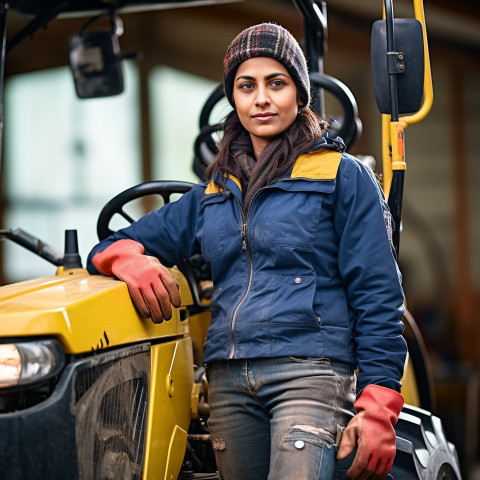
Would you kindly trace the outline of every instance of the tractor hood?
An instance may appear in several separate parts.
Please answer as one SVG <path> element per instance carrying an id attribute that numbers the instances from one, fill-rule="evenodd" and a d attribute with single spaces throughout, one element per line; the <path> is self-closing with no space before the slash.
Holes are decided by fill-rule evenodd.
<path id="1" fill-rule="evenodd" d="M 108 277 L 91 275 L 85 269 L 74 269 L 65 271 L 60 267 L 57 276 L 22 282 L 0 287 L 0 339 L 40 336 L 54 336 L 60 341 L 66 353 L 76 354 L 141 341 L 166 338 L 185 334 L 188 328 L 186 306 L 193 303 L 188 285 L 183 275 L 176 269 L 170 270 L 179 282 L 183 305 L 178 309 L 173 309 L 172 319 L 156 325 L 150 319 L 141 317 L 133 306 L 125 283 Z"/>

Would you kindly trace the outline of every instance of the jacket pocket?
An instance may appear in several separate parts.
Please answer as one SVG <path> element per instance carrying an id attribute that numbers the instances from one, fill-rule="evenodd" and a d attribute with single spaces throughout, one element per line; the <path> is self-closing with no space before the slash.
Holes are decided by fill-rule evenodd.
<path id="1" fill-rule="evenodd" d="M 263 241 L 270 246 L 284 246 L 307 250 L 313 250 L 315 239 L 322 210 L 322 204 L 326 195 L 331 194 L 335 188 L 335 181 L 318 181 L 296 180 L 282 182 L 272 188 L 265 200 L 265 206 L 261 206 L 258 211 L 258 219 L 263 231 Z"/>
<path id="2" fill-rule="evenodd" d="M 316 332 L 320 332 L 320 326 L 318 317 L 314 314 L 313 303 L 316 287 L 316 276 L 313 272 L 308 274 L 290 275 L 277 277 L 275 294 L 272 300 L 269 315 L 269 321 L 278 325 L 284 324 L 290 329 L 293 325 L 295 329 L 302 328 Z"/>

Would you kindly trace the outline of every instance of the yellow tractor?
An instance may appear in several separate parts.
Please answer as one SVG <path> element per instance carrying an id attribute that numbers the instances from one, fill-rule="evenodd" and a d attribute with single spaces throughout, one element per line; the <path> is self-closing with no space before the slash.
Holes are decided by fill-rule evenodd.
<path id="1" fill-rule="evenodd" d="M 102 276 L 90 276 L 81 264 L 75 230 L 66 230 L 64 253 L 60 253 L 34 236 L 20 229 L 1 229 L 0 236 L 23 246 L 58 267 L 55 275 L 0 287 L 0 473 L 5 479 L 218 479 L 206 421 L 208 417 L 208 387 L 202 366 L 203 343 L 210 320 L 209 300 L 212 290 L 209 268 L 201 257 L 188 258 L 170 271 L 179 281 L 183 306 L 174 309 L 172 318 L 158 325 L 139 315 L 123 282 Z M 384 119 L 383 183 L 396 225 L 400 225 L 404 169 L 403 142 L 404 127 L 426 116 L 432 101 L 431 83 L 422 2 L 415 0 L 416 19 L 394 19 L 392 0 L 385 0 L 384 19 L 375 23 L 372 33 L 372 60 L 377 103 Z M 422 340 L 411 316 L 407 312 L 405 320 L 409 354 L 403 391 L 407 401 L 397 425 L 397 455 L 390 475 L 392 479 L 459 480 L 461 476 L 455 447 L 446 440 L 440 419 L 431 414 L 432 400 L 429 371 Z M 333 123 L 333 135 L 340 135 L 351 145 L 361 130 L 355 100 L 347 87 L 321 70 L 327 18 L 324 1 L 294 0 L 305 21 L 305 42 L 318 113 L 325 114 L 322 93 L 328 90 L 343 105 L 343 116 Z M 110 37 L 84 32 L 71 39 L 71 61 L 78 96 L 91 97 L 117 93 L 123 89 L 118 49 Z M 100 240 L 112 233 L 110 220 L 117 214 L 133 222 L 124 205 L 147 195 L 159 196 L 164 204 L 192 188 L 190 183 L 156 181 L 137 185 L 114 197 L 100 213 L 97 229 Z M 15 9 L 44 21 L 63 12 L 81 14 L 104 2 L 50 0 L 43 2 L 14 0 L 0 7 L 0 36 L 3 40 L 1 74 L 5 63 L 5 33 L 7 13 Z M 194 146 L 194 170 L 201 180 L 215 153 L 216 134 L 222 125 L 209 123 L 211 111 L 223 95 L 220 85 L 207 100 L 200 119 L 201 129 Z M 108 15 L 127 10 L 154 8 L 169 1 L 122 1 L 109 3 Z M 28 36 L 43 23 L 34 19 L 16 39 Z M 92 73 L 92 51 L 101 56 L 104 68 Z M 398 252 L 398 235 L 394 240 Z"/>

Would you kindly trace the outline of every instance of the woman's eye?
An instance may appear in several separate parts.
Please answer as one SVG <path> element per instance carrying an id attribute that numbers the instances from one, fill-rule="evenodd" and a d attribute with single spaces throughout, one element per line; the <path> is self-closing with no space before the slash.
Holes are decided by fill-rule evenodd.
<path id="1" fill-rule="evenodd" d="M 252 83 L 246 82 L 242 84 L 241 84 L 239 88 L 246 90 L 249 90 L 254 88 L 254 85 Z"/>
<path id="2" fill-rule="evenodd" d="M 276 88 L 278 88 L 282 87 L 285 83 L 281 80 L 276 80 L 272 81 L 271 85 Z"/>

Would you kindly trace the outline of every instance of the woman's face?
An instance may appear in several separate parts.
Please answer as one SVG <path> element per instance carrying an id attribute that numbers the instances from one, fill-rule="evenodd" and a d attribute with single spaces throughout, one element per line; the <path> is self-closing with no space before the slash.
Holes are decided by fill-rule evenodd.
<path id="1" fill-rule="evenodd" d="M 299 101 L 296 86 L 292 78 L 284 66 L 275 59 L 268 57 L 253 57 L 241 63 L 236 73 L 233 91 L 233 97 L 237 113 L 243 126 L 250 134 L 256 158 L 271 140 L 289 127 L 295 121 L 298 111 Z"/>

